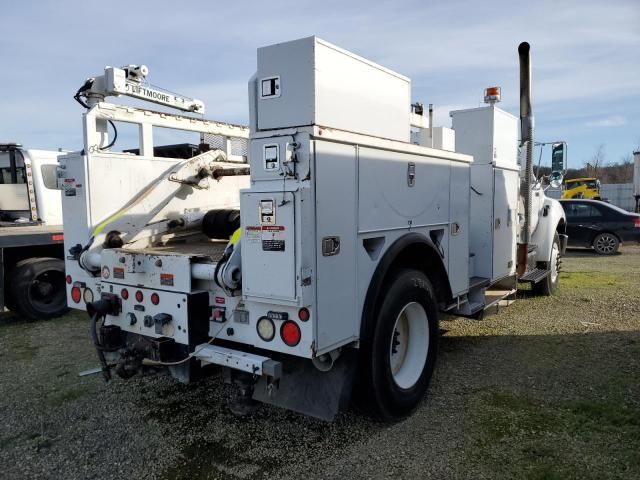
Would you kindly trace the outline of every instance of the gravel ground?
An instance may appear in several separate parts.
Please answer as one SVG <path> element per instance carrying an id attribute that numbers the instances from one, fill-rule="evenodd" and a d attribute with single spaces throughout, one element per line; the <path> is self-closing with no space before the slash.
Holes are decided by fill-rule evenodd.
<path id="1" fill-rule="evenodd" d="M 625 246 L 621 255 L 604 259 L 586 251 L 570 251 L 564 261 L 559 294 L 552 298 L 535 298 L 520 290 L 518 302 L 481 321 L 447 318 L 442 321 L 441 357 L 428 396 L 411 418 L 394 425 L 381 425 L 350 411 L 329 424 L 263 405 L 252 418 L 234 418 L 225 406 L 233 391 L 216 376 L 192 385 L 180 385 L 167 376 L 136 377 L 126 382 L 117 379 L 106 386 L 98 376 L 79 378 L 77 372 L 97 365 L 85 316 L 75 313 L 51 322 L 26 322 L 10 314 L 0 314 L 0 466 L 0 478 L 132 478 L 219 479 L 272 478 L 640 478 L 640 246 Z"/>

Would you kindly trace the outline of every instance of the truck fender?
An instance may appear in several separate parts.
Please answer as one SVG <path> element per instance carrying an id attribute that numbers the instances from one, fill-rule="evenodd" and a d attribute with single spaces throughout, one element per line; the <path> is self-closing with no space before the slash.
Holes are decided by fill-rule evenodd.
<path id="1" fill-rule="evenodd" d="M 373 330 L 373 323 L 376 317 L 374 313 L 382 299 L 384 282 L 394 268 L 412 267 L 422 271 L 432 281 L 439 304 L 445 304 L 451 297 L 451 289 L 446 268 L 438 249 L 430 239 L 419 233 L 411 232 L 397 239 L 387 250 L 379 262 L 369 284 L 363 307 L 360 335 L 361 345 L 366 345 Z"/>
<path id="2" fill-rule="evenodd" d="M 538 218 L 538 224 L 532 235 L 532 243 L 537 246 L 537 262 L 547 262 L 550 257 L 554 239 L 556 232 L 564 235 L 566 227 L 566 217 L 563 209 L 559 202 L 550 198 L 545 198 L 542 210 Z"/>

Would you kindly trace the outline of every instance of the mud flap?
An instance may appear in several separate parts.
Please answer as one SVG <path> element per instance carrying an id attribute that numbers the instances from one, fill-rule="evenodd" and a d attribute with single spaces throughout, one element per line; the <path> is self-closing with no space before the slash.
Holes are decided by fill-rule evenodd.
<path id="1" fill-rule="evenodd" d="M 349 405 L 357 364 L 357 352 L 353 350 L 346 350 L 336 361 L 332 369 L 327 372 L 321 372 L 314 366 L 310 360 L 294 358 L 289 358 L 283 362 L 283 374 L 277 387 L 269 388 L 267 377 L 261 377 L 255 387 L 253 399 L 265 403 L 291 410 L 326 421 L 332 421 L 339 412 L 345 410 Z"/>

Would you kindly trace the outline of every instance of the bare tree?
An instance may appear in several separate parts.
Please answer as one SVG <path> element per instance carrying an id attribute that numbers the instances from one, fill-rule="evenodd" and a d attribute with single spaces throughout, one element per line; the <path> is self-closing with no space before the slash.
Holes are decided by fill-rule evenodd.
<path id="1" fill-rule="evenodd" d="M 592 156 L 590 160 L 585 164 L 587 176 L 592 177 L 597 177 L 598 173 L 598 168 L 604 164 L 605 160 L 605 148 L 604 144 L 600 144 Z"/>

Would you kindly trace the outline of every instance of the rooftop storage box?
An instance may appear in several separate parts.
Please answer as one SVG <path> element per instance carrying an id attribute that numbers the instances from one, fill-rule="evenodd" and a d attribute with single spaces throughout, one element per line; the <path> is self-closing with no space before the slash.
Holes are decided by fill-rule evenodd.
<path id="1" fill-rule="evenodd" d="M 312 125 L 322 126 L 406 142 L 410 142 L 410 79 L 315 37 L 309 37 L 258 49 L 258 62 L 256 75 L 250 84 L 251 93 L 255 100 L 252 105 L 252 125 L 257 121 L 257 130 L 267 130 Z"/>

